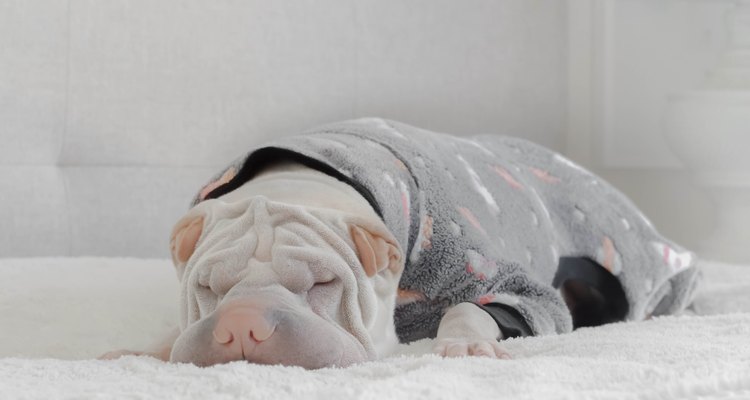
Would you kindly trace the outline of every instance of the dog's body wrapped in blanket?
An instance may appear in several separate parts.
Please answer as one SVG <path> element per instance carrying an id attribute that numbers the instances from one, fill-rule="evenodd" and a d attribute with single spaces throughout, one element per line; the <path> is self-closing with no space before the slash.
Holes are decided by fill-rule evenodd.
<path id="1" fill-rule="evenodd" d="M 486 135 L 463 138 L 430 132 L 397 122 L 371 118 L 328 125 L 263 146 L 236 160 L 200 192 L 193 204 L 230 192 L 251 179 L 265 166 L 280 159 L 293 160 L 333 176 L 353 186 L 369 202 L 405 250 L 405 267 L 399 286 L 399 300 L 395 314 L 396 331 L 402 342 L 435 336 L 441 317 L 449 306 L 471 301 L 488 310 L 505 336 L 536 335 L 567 332 L 574 328 L 570 298 L 590 293 L 589 289 L 573 286 L 566 291 L 554 288 L 562 284 L 560 272 L 566 258 L 587 259 L 616 278 L 625 303 L 617 306 L 620 319 L 636 320 L 680 311 L 689 304 L 700 276 L 694 255 L 661 236 L 648 221 L 624 195 L 599 178 L 556 153 L 525 140 L 497 135 Z"/>

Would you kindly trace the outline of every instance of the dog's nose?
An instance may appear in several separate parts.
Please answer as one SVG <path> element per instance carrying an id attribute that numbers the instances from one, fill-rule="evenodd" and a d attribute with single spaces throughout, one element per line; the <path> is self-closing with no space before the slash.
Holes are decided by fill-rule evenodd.
<path id="1" fill-rule="evenodd" d="M 265 312 L 265 307 L 251 304 L 240 303 L 238 304 L 229 304 L 219 309 L 218 321 L 213 331 L 213 338 L 220 344 L 229 346 L 230 345 L 239 343 L 244 354 L 254 344 L 265 341 L 274 333 L 275 325 L 264 316 Z"/>

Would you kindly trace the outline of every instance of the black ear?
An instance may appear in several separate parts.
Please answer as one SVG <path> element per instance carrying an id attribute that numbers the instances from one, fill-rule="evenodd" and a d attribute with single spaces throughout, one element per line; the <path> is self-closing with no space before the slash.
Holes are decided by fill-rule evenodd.
<path id="1" fill-rule="evenodd" d="M 574 329 L 586 326 L 596 326 L 624 320 L 627 315 L 629 307 L 623 288 L 618 279 L 598 263 L 587 257 L 561 257 L 556 275 L 553 281 L 553 287 L 561 289 L 561 293 L 572 316 Z"/>

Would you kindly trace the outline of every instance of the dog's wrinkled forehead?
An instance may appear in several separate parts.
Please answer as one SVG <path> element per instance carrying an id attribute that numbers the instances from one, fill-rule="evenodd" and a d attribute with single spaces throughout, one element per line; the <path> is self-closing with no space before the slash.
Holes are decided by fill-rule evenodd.
<path id="1" fill-rule="evenodd" d="M 227 203 L 220 200 L 208 200 L 191 210 L 194 218 L 202 217 L 202 230 L 192 253 L 181 271 L 178 263 L 178 274 L 183 282 L 183 289 L 190 291 L 208 288 L 215 296 L 197 296 L 200 312 L 193 315 L 192 319 L 211 311 L 224 296 L 239 295 L 254 288 L 280 285 L 294 293 L 304 291 L 315 283 L 335 278 L 349 280 L 363 279 L 364 275 L 355 252 L 345 238 L 349 237 L 346 223 L 339 218 L 315 215 L 303 207 L 270 201 L 261 196 L 242 201 Z"/>

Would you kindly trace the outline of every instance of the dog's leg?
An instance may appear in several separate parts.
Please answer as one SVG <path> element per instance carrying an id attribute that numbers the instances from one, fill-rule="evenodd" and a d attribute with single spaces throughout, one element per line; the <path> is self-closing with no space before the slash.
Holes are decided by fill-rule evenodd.
<path id="1" fill-rule="evenodd" d="M 433 351 L 438 354 L 448 357 L 475 356 L 509 359 L 510 355 L 503 349 L 498 340 L 502 339 L 502 334 L 495 320 L 486 312 L 474 304 L 466 302 L 455 305 L 448 310 L 440 322 Z"/>
<path id="2" fill-rule="evenodd" d="M 144 351 L 120 350 L 110 351 L 98 357 L 101 360 L 110 360 L 119 358 L 126 355 L 143 356 L 149 356 L 164 361 L 169 361 L 172 348 L 175 341 L 180 334 L 179 328 L 174 327 L 167 335 Z"/>

